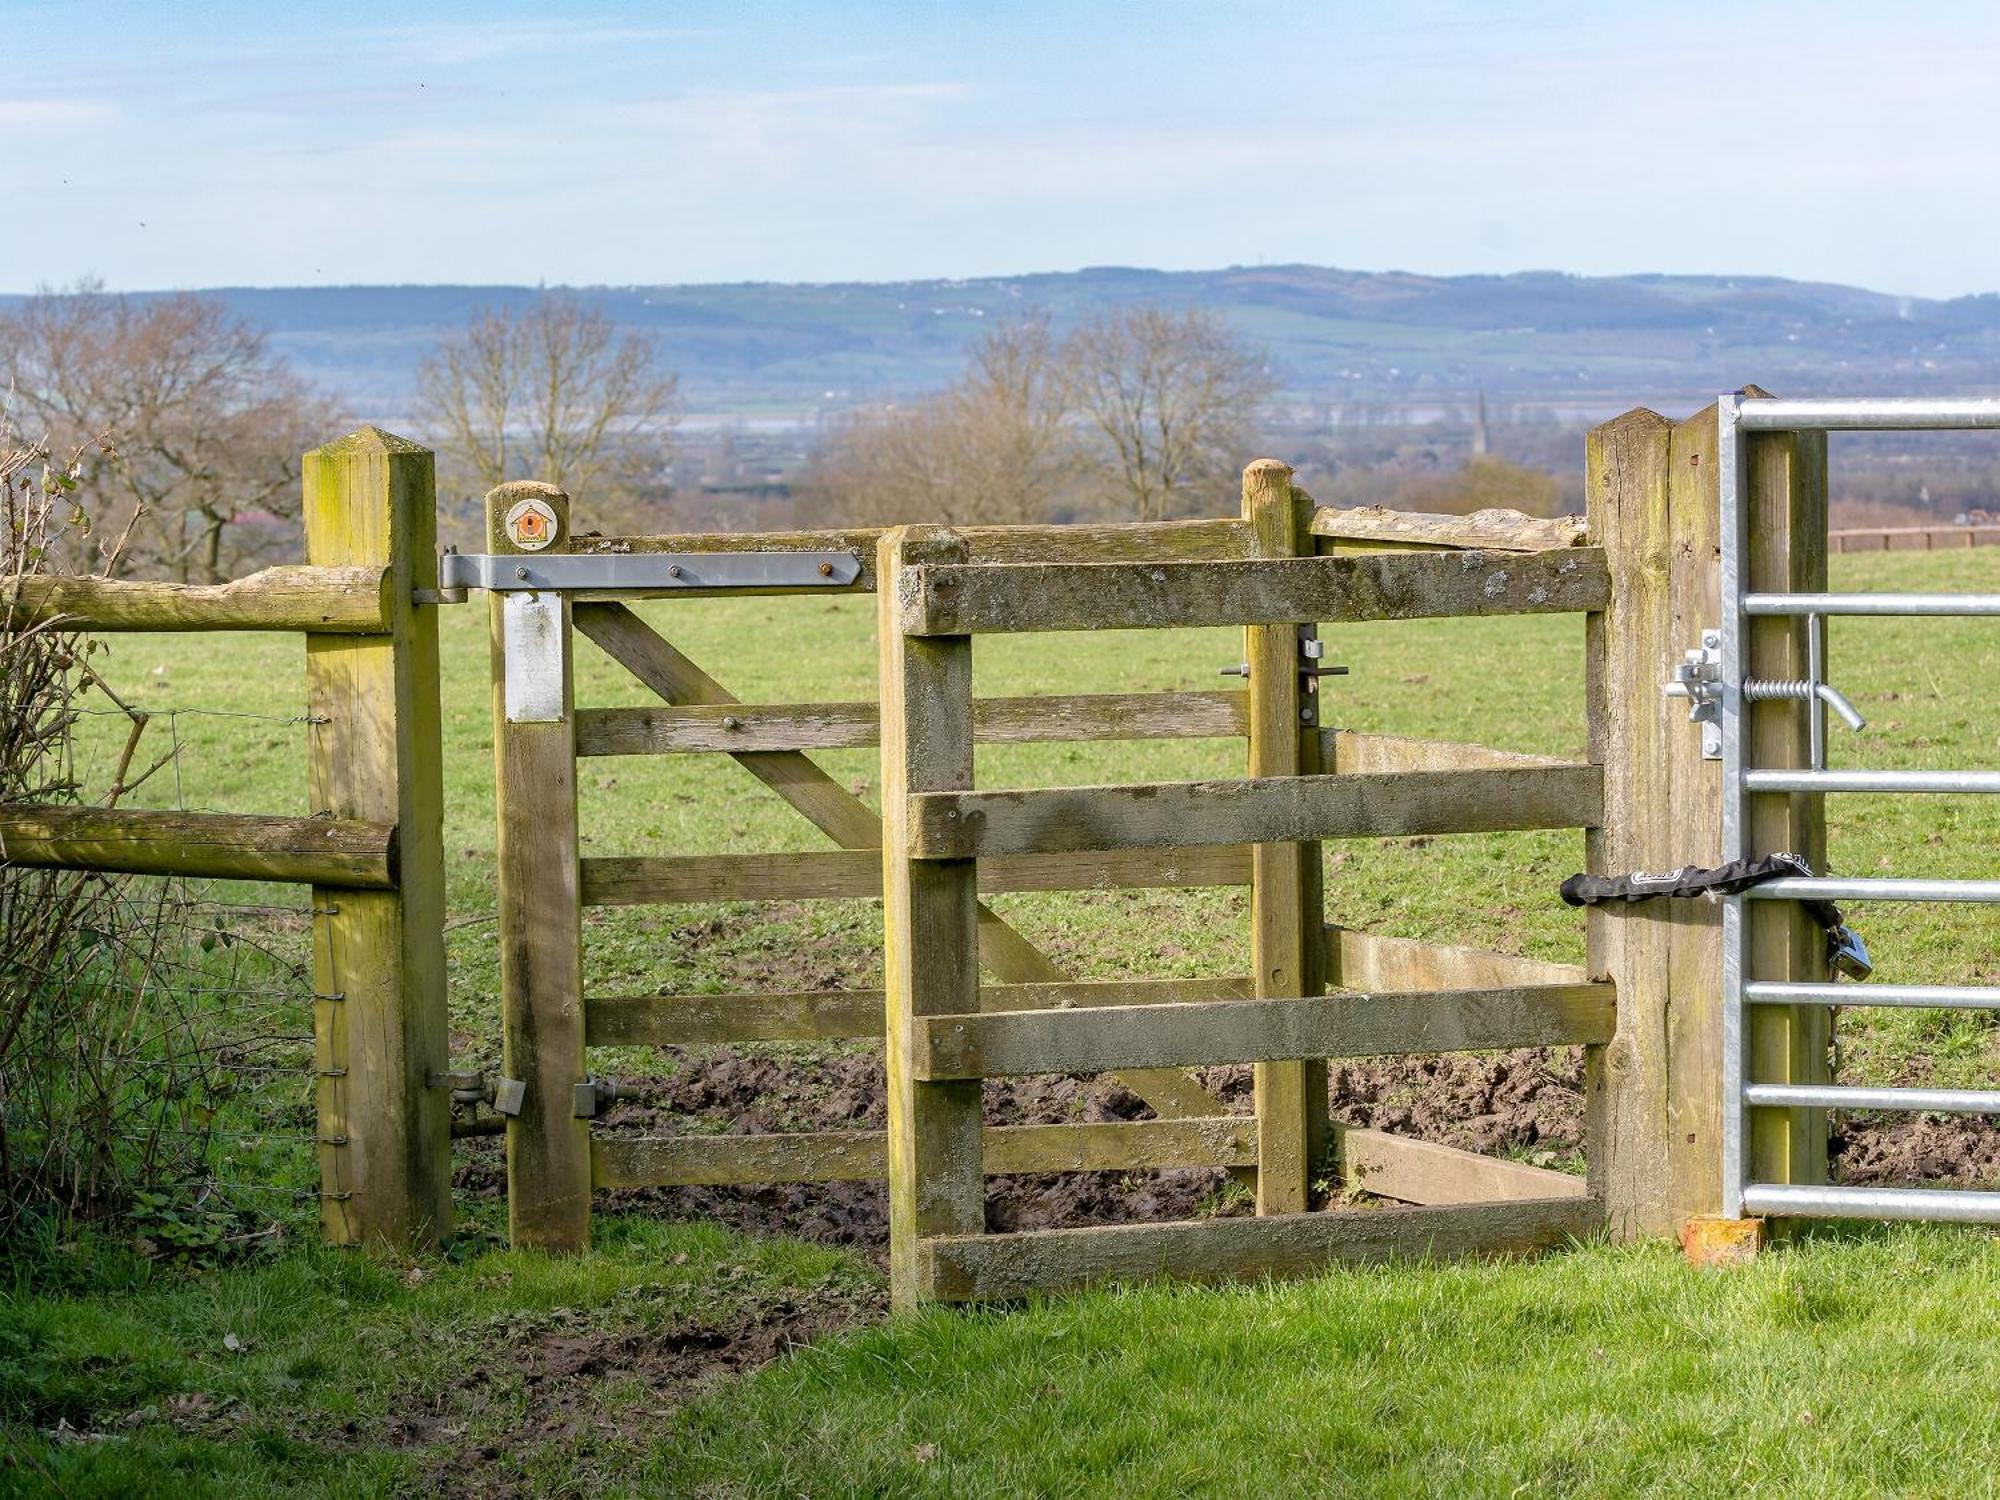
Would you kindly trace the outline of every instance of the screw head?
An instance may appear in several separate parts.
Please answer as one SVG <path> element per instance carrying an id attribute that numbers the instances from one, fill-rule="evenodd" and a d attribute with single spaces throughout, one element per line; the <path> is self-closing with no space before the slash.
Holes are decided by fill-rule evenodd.
<path id="1" fill-rule="evenodd" d="M 669 578 L 680 578 L 683 574 L 683 569 L 681 565 L 677 564 L 671 564 L 667 571 Z"/>
<path id="2" fill-rule="evenodd" d="M 529 570 L 524 566 L 518 566 L 515 570 L 515 576 L 518 581 L 527 581 L 529 577 Z"/>
<path id="3" fill-rule="evenodd" d="M 831 577 L 833 573 L 833 565 L 829 562 L 823 561 L 818 564 L 818 572 L 821 577 Z"/>

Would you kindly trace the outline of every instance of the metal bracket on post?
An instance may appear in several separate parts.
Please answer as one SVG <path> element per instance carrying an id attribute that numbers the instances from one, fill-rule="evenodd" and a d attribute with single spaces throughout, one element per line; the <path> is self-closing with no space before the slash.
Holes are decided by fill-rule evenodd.
<path id="1" fill-rule="evenodd" d="M 573 1099 L 574 1117 L 584 1119 L 595 1118 L 602 1110 L 618 1100 L 620 1093 L 618 1086 L 611 1081 L 592 1078 L 575 1085 Z"/>
<path id="2" fill-rule="evenodd" d="M 1684 662 L 1675 668 L 1674 679 L 1661 688 L 1665 697 L 1686 699 L 1689 703 L 1688 721 L 1701 725 L 1703 759 L 1719 760 L 1722 756 L 1721 708 L 1723 699 L 1721 635 L 1720 630 L 1704 629 L 1701 648 L 1686 652 Z"/>
<path id="3" fill-rule="evenodd" d="M 1325 645 L 1317 636 L 1317 625 L 1300 623 L 1296 627 L 1300 659 L 1298 667 L 1302 695 L 1311 696 L 1318 693 L 1318 678 L 1348 675 L 1350 669 L 1344 665 L 1323 665 Z M 1250 678 L 1250 664 L 1246 661 L 1220 667 L 1218 675 Z M 1301 704 L 1300 717 L 1304 724 L 1316 723 L 1318 715 L 1315 705 L 1309 702 Z"/>
<path id="4" fill-rule="evenodd" d="M 494 1080 L 490 1103 L 497 1113 L 511 1117 L 520 1115 L 525 1101 L 525 1081 L 502 1076 Z"/>

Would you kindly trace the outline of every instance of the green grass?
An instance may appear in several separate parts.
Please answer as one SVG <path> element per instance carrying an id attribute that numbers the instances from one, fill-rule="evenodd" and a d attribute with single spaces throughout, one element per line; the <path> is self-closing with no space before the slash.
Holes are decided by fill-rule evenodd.
<path id="1" fill-rule="evenodd" d="M 865 1311 L 880 1294 L 873 1268 L 836 1253 L 606 1215 L 592 1255 L 556 1264 L 491 1249 L 493 1204 L 473 1201 L 457 1255 L 394 1268 L 304 1248 L 216 1272 L 174 1271 L 109 1240 L 19 1246 L 0 1314 L 0 1493 L 399 1494 L 425 1485 L 551 1493 L 875 1494 L 1614 1493 L 1752 1486 L 1781 1494 L 1990 1491 L 2000 1251 L 1986 1236 L 1913 1229 L 1807 1240 L 1724 1276 L 1692 1273 L 1665 1250 L 1589 1247 L 1528 1265 L 1382 1268 L 1272 1289 L 1130 1289 L 1001 1312 L 944 1312 L 837 1338 L 689 1404 L 630 1372 L 550 1380 L 521 1353 L 595 1337 L 673 1344 L 691 1327 L 765 1315 L 788 1300 Z M 1570 619 L 1340 627 L 1328 647 L 1355 675 L 1330 683 L 1330 723 L 1563 754 L 1583 749 L 1580 627 Z M 1581 855 L 1573 834 L 1392 841 L 1329 851 L 1329 916 L 1357 926 L 1562 960 L 1581 957 L 1581 923 L 1554 895 Z M 585 942 L 592 986 L 685 990 L 870 983 L 877 973 L 877 917 L 866 903 L 592 913 Z M 2000 635 L 1977 622 L 1838 622 L 1833 676 L 1874 722 L 1858 739 L 1836 729 L 1836 764 L 1993 766 L 2000 744 Z M 445 612 L 450 982 L 455 1051 L 476 1063 L 496 1060 L 490 727 L 482 611 Z M 594 853 L 809 849 L 819 836 L 719 757 L 593 761 L 582 772 L 585 848 Z M 871 697 L 871 613 L 863 601 L 750 600 L 649 606 L 668 636 L 746 700 Z M 1134 892 L 1002 897 L 1007 915 L 1080 976 L 1214 973 L 1245 965 L 1244 904 L 1238 892 Z M 980 642 L 983 693 L 1203 688 L 1241 651 L 1234 631 Z M 146 705 L 294 716 L 304 708 L 296 641 L 118 640 L 112 677 Z M 186 712 L 176 722 L 183 759 L 148 795 L 190 807 L 307 812 L 302 725 Z M 1990 799 L 1832 799 L 1834 870 L 1989 875 L 2000 815 Z M 1849 1014 L 1840 1025 L 1848 1078 L 1990 1082 L 1997 1038 L 1985 1015 Z M 1232 775 L 1236 741 L 994 748 L 980 754 L 982 786 Z M 1991 913 L 1882 907 L 1859 913 L 1885 979 L 2000 983 Z M 1835 559 L 1836 587 L 1995 589 L 2000 553 Z M 643 704 L 643 689 L 584 646 L 579 701 Z M 872 800 L 872 752 L 826 755 L 827 767 Z M 658 1066 L 638 1052 L 611 1067 Z"/>

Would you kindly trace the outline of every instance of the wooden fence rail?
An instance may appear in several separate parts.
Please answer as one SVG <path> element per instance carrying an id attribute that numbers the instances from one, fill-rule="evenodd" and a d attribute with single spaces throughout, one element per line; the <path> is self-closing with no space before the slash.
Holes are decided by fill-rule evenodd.
<path id="1" fill-rule="evenodd" d="M 290 631 L 323 634 L 388 634 L 394 613 L 391 567 L 380 566 L 278 566 L 224 584 L 198 585 L 46 575 L 0 576 L 0 610 L 12 610 L 17 623 L 53 623 L 68 631 L 97 633 L 122 632 Z"/>
<path id="2" fill-rule="evenodd" d="M 288 882 L 388 891 L 397 885 L 397 825 L 345 819 L 295 818 L 75 806 L 0 806 L 0 863 L 29 867 L 87 869 L 121 873 Z"/>

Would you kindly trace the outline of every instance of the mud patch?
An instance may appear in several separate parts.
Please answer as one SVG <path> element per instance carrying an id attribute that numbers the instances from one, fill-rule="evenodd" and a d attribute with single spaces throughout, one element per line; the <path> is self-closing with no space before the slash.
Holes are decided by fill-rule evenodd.
<path id="1" fill-rule="evenodd" d="M 493 1357 L 471 1366 L 430 1402 L 390 1415 L 378 1439 L 394 1446 L 436 1450 L 425 1475 L 427 1491 L 509 1497 L 537 1488 L 521 1456 L 558 1453 L 569 1466 L 616 1464 L 620 1455 L 641 1452 L 658 1436 L 660 1422 L 677 1406 L 718 1381 L 749 1373 L 822 1338 L 882 1316 L 887 1300 L 879 1289 L 826 1289 L 739 1301 L 724 1293 L 724 1305 L 700 1317 L 676 1319 L 658 1327 L 590 1329 L 561 1325 L 521 1331 L 494 1343 Z"/>
<path id="2" fill-rule="evenodd" d="M 2000 1182 L 2000 1128 L 1983 1119 L 1959 1117 L 1836 1115 L 1831 1142 L 1834 1178 L 1842 1183 L 1879 1186 L 1935 1186 L 1990 1188 Z"/>

